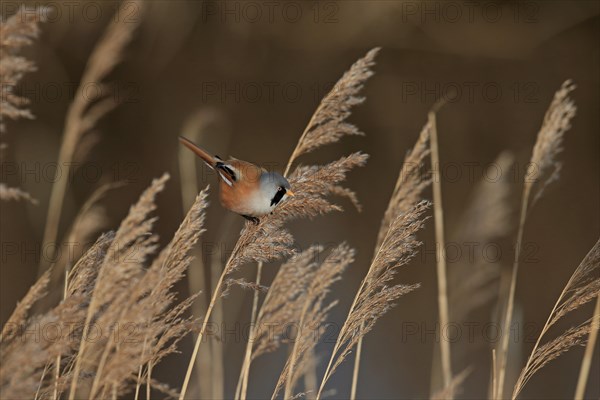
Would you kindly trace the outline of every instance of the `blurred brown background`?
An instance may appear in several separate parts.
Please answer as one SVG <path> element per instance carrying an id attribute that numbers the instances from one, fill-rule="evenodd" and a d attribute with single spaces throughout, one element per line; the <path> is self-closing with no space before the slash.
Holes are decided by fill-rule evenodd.
<path id="1" fill-rule="evenodd" d="M 88 196 L 102 183 L 125 179 L 129 184 L 106 195 L 106 212 L 100 219 L 104 229 L 114 228 L 150 179 L 168 171 L 173 178 L 158 201 L 158 230 L 164 243 L 180 223 L 183 213 L 179 179 L 177 135 L 183 134 L 186 121 L 195 114 L 207 127 L 200 141 L 217 153 L 282 168 L 320 99 L 350 65 L 372 47 L 382 46 L 374 75 L 365 88 L 366 103 L 356 108 L 351 119 L 367 136 L 347 138 L 301 160 L 325 163 L 351 151 L 362 150 L 372 155 L 366 167 L 352 173 L 348 187 L 355 189 L 365 208 L 360 214 L 342 199 L 346 212 L 291 224 L 300 248 L 315 242 L 336 243 L 345 240 L 358 250 L 358 257 L 334 292 L 341 302 L 332 314 L 332 322 L 340 323 L 368 265 L 380 221 L 404 155 L 413 144 L 434 101 L 445 96 L 450 103 L 439 113 L 438 125 L 442 168 L 448 172 L 442 183 L 448 233 L 457 222 L 481 171 L 504 149 L 515 153 L 517 168 L 525 168 L 545 111 L 561 82 L 570 77 L 578 85 L 573 97 L 579 109 L 564 143 L 562 178 L 550 186 L 531 212 L 524 239 L 534 244 L 535 256 L 521 267 L 517 291 L 517 306 L 523 325 L 516 343 L 516 358 L 525 358 L 560 291 L 579 262 L 596 241 L 600 230 L 599 153 L 599 64 L 600 3 L 593 1 L 446 2 L 438 1 L 354 1 L 228 2 L 148 0 L 141 25 L 118 68 L 109 78 L 117 83 L 114 94 L 122 103 L 99 124 L 95 134 L 85 138 L 77 152 L 78 171 L 69 186 L 61 228 L 62 235 Z M 38 64 L 38 71 L 25 76 L 18 90 L 32 101 L 31 108 L 37 119 L 8 123 L 9 162 L 17 164 L 19 174 L 3 173 L 2 179 L 31 193 L 41 204 L 2 203 L 1 319 L 3 323 L 36 277 L 53 168 L 60 145 L 66 111 L 90 53 L 119 3 L 108 1 L 72 1 L 69 5 L 51 2 L 55 16 L 43 25 L 40 39 L 24 53 Z M 437 316 L 435 259 L 431 252 L 420 255 L 398 276 L 405 283 L 421 282 L 421 289 L 406 296 L 379 323 L 365 341 L 358 395 L 363 399 L 428 397 Z M 523 397 L 563 398 L 572 396 L 583 350 L 576 349 L 543 370 L 526 388 Z M 203 242 L 230 250 L 242 225 L 242 217 L 230 219 L 220 206 L 213 190 Z M 466 359 L 455 357 L 455 371 L 471 363 L 476 369 L 465 383 L 464 398 L 485 397 L 491 360 L 489 341 Z M 271 391 L 283 355 L 263 357 L 254 363 L 250 396 Z M 224 338 L 226 398 L 233 395 L 245 344 L 231 335 Z M 251 293 L 236 289 L 223 303 L 226 323 L 248 321 Z M 183 349 L 186 357 L 168 359 L 158 376 L 175 385 L 180 384 L 192 341 L 186 341 Z M 349 396 L 352 359 L 342 366 L 329 385 L 340 399 Z M 600 396 L 599 359 L 596 355 L 587 394 L 593 398 Z M 422 236 L 426 250 L 434 248 L 432 220 Z M 470 318 L 475 324 L 490 320 L 491 307 Z M 509 264 L 513 256 L 511 245 L 503 246 L 502 260 Z M 515 177 L 513 195 L 515 208 L 520 197 L 520 179 Z M 8 16 L 19 4 L 6 0 L 1 11 Z M 466 329 L 453 347 L 470 346 Z M 216 184 L 215 176 L 205 173 L 199 185 Z M 418 327 L 418 334 L 402 336 L 407 323 Z M 325 360 L 332 342 L 319 347 Z M 273 277 L 277 265 L 269 265 L 266 276 Z M 241 274 L 252 280 L 253 265 Z M 581 315 L 591 315 L 591 308 L 584 308 Z"/>

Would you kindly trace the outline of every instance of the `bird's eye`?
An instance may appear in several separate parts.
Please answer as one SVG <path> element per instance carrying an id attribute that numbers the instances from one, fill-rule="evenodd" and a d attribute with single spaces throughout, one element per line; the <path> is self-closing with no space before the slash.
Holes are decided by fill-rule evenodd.
<path id="1" fill-rule="evenodd" d="M 279 187 L 278 190 L 278 192 L 281 192 L 285 190 L 283 187 Z"/>

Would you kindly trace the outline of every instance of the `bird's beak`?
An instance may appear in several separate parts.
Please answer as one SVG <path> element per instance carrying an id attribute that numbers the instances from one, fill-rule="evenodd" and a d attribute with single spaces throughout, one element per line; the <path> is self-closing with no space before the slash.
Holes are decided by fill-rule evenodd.
<path id="1" fill-rule="evenodd" d="M 287 195 L 291 197 L 295 196 L 295 195 L 292 191 L 288 189 L 286 192 Z"/>

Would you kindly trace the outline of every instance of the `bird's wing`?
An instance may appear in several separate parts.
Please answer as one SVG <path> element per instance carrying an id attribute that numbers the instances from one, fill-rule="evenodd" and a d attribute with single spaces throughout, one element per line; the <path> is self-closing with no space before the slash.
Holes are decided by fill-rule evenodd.
<path id="1" fill-rule="evenodd" d="M 216 170 L 219 176 L 227 185 L 232 186 L 237 179 L 234 169 L 229 165 L 224 162 L 219 156 L 213 156 L 203 149 L 188 139 L 180 136 L 179 138 L 180 142 L 198 156 L 212 169 Z"/>
<path id="2" fill-rule="evenodd" d="M 211 168 L 215 170 L 224 183 L 231 187 L 237 182 L 243 179 L 250 178 L 254 179 L 253 182 L 257 182 L 256 172 L 255 171 L 258 167 L 253 164 L 233 158 L 227 161 L 223 161 L 219 156 L 213 156 L 197 145 L 188 139 L 180 136 L 179 138 L 180 142 L 198 156 Z"/>
<path id="3" fill-rule="evenodd" d="M 238 175 L 239 175 L 234 167 L 230 164 L 226 163 L 222 161 L 217 161 L 215 165 L 215 169 L 216 169 L 219 175 L 229 186 L 233 186 L 234 183 L 239 179 Z"/>

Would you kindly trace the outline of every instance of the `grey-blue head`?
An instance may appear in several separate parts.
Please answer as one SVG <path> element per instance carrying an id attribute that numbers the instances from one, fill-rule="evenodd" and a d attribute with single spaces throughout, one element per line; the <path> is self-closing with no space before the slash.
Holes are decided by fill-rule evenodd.
<path id="1" fill-rule="evenodd" d="M 273 207 L 280 203 L 282 200 L 288 196 L 294 196 L 294 194 L 291 190 L 291 186 L 286 178 L 277 172 L 266 172 L 261 175 L 260 182 L 261 191 L 270 201 L 270 207 Z"/>

